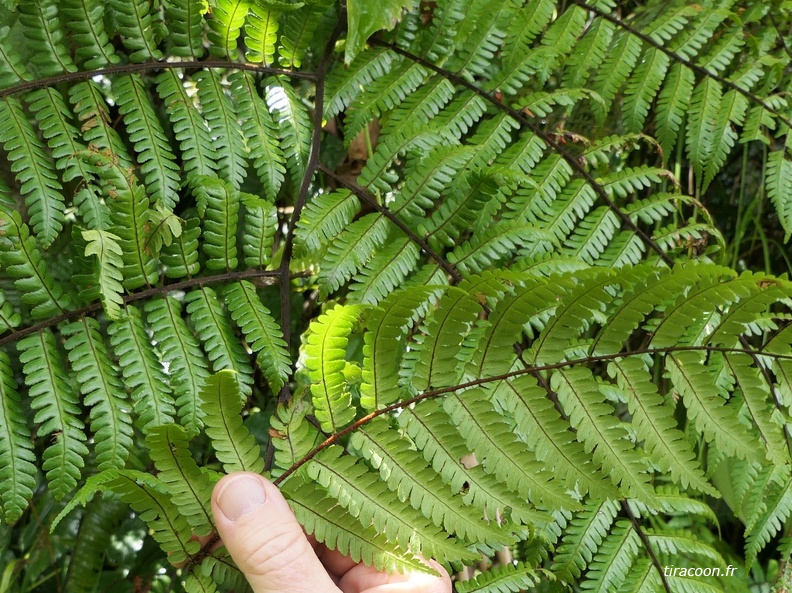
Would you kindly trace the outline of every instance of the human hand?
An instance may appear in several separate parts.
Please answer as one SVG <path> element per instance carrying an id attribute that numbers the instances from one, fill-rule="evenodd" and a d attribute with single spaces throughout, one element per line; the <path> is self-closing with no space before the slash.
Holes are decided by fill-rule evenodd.
<path id="1" fill-rule="evenodd" d="M 359 564 L 306 536 L 278 488 L 261 476 L 254 473 L 238 472 L 223 477 L 215 486 L 212 498 L 212 509 L 217 529 L 224 545 L 256 593 L 451 593 L 452 587 L 448 574 L 437 562 L 428 561 L 442 576 L 438 577 L 420 573 L 387 575 L 363 564 Z"/>

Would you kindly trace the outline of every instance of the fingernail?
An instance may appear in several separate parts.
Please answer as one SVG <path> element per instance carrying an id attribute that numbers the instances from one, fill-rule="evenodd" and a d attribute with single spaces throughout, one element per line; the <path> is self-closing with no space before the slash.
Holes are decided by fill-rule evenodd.
<path id="1" fill-rule="evenodd" d="M 217 504 L 221 512 L 231 521 L 235 521 L 259 508 L 266 500 L 266 493 L 260 479 L 250 475 L 242 475 L 233 478 L 224 484 L 217 497 Z"/>

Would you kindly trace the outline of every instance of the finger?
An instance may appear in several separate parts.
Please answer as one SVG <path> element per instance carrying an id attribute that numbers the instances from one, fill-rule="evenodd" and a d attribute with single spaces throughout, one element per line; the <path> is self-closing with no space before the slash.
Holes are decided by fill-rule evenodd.
<path id="1" fill-rule="evenodd" d="M 246 472 L 240 472 L 223 477 L 215 486 L 212 498 L 212 507 L 218 531 L 226 547 L 239 568 L 244 573 L 255 593 L 340 593 L 320 562 L 286 501 L 276 487 L 259 475 Z"/>
<path id="2" fill-rule="evenodd" d="M 439 577 L 421 573 L 397 574 L 390 575 L 376 571 L 374 568 L 362 565 L 358 565 L 347 572 L 340 580 L 339 587 L 344 593 L 451 593 L 452 589 L 451 579 L 445 569 L 437 562 L 431 560 L 426 563 L 440 573 Z"/>

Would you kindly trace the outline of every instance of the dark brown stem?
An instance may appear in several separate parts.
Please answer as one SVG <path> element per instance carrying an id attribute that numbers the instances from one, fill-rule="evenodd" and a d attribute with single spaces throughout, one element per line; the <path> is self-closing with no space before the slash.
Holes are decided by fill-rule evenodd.
<path id="1" fill-rule="evenodd" d="M 270 75 L 281 75 L 296 78 L 312 80 L 316 74 L 308 72 L 299 72 L 253 64 L 210 59 L 210 60 L 195 60 L 168 62 L 149 62 L 124 64 L 100 69 L 65 73 L 37 80 L 26 81 L 8 88 L 0 90 L 0 98 L 35 89 L 48 87 L 77 80 L 83 80 L 99 76 L 106 76 L 125 73 L 172 69 L 195 69 L 206 68 L 243 70 Z"/>
<path id="2" fill-rule="evenodd" d="M 623 511 L 631 521 L 633 527 L 641 540 L 646 551 L 649 556 L 650 560 L 658 573 L 666 593 L 672 593 L 672 590 L 664 574 L 663 567 L 660 563 L 657 557 L 646 534 L 626 501 L 622 499 L 621 506 Z"/>

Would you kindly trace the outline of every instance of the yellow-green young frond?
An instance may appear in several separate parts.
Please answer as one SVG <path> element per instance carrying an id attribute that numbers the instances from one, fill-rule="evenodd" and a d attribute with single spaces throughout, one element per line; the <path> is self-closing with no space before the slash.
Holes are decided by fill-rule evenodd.
<path id="1" fill-rule="evenodd" d="M 17 384 L 12 373 L 11 362 L 7 354 L 0 350 L 0 479 L 5 487 L 0 499 L 0 506 L 6 526 L 15 523 L 26 509 L 36 486 L 36 460 L 33 449 L 28 423 L 23 410 Z"/>
<path id="2" fill-rule="evenodd" d="M 324 432 L 335 433 L 344 428 L 355 418 L 356 412 L 344 374 L 346 351 L 350 335 L 357 324 L 360 316 L 365 309 L 359 306 L 337 306 L 311 323 L 307 342 L 304 347 L 306 355 L 306 364 L 311 380 L 311 390 L 315 414 Z"/>
<path id="3" fill-rule="evenodd" d="M 207 286 L 195 289 L 185 296 L 186 311 L 209 359 L 213 373 L 226 369 L 235 371 L 243 396 L 247 397 L 251 395 L 253 382 L 253 371 L 246 352 L 232 328 L 229 314 L 222 306 L 215 292 Z"/>
<path id="4" fill-rule="evenodd" d="M 180 515 L 184 517 L 196 535 L 208 535 L 213 529 L 210 501 L 213 484 L 208 477 L 195 462 L 188 447 L 188 436 L 186 430 L 177 425 L 165 425 L 151 428 L 146 438 L 146 444 L 157 471 L 157 477 L 164 485 Z"/>
<path id="5" fill-rule="evenodd" d="M 264 468 L 264 463 L 259 446 L 242 422 L 241 413 L 244 403 L 236 373 L 227 370 L 214 374 L 206 379 L 200 398 L 204 415 L 203 420 L 206 433 L 211 440 L 217 458 L 222 464 L 227 474 L 235 471 L 249 471 L 261 474 Z"/>
<path id="6" fill-rule="evenodd" d="M 281 330 L 258 296 L 255 287 L 245 280 L 229 285 L 224 294 L 225 302 L 232 319 L 242 332 L 250 348 L 256 353 L 258 366 L 264 374 L 273 393 L 278 393 L 291 374 L 291 362 Z"/>

